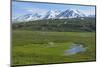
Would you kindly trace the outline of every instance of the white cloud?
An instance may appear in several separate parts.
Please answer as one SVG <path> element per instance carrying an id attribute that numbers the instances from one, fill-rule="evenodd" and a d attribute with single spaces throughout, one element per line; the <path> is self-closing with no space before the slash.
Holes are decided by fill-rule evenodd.
<path id="1" fill-rule="evenodd" d="M 95 15 L 95 10 L 85 10 L 83 11 L 82 12 L 86 15 Z"/>
<path id="2" fill-rule="evenodd" d="M 30 9 L 31 10 L 27 10 L 27 11 L 32 12 L 34 11 Z"/>
<path id="3" fill-rule="evenodd" d="M 43 14 L 47 12 L 49 10 L 45 9 L 35 8 L 28 9 L 30 8 L 27 9 L 25 10 L 31 13 L 38 13 Z"/>

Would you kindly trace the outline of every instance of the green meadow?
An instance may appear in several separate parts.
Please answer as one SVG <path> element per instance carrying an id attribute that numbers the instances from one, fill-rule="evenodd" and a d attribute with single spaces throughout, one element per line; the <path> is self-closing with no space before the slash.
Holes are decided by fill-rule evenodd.
<path id="1" fill-rule="evenodd" d="M 46 23 L 47 19 L 46 21 L 34 21 L 22 23 L 14 24 L 12 28 L 13 28 L 12 33 L 12 65 L 19 65 L 36 64 L 44 64 L 59 63 L 76 62 L 93 61 L 97 60 L 96 59 L 96 50 L 95 31 L 95 21 L 92 21 L 89 19 L 84 20 L 84 23 L 83 20 L 82 21 L 83 23 L 80 23 L 81 21 L 73 19 L 74 20 L 73 22 L 77 22 L 73 24 L 72 22 L 72 20 L 57 20 L 53 21 L 56 23 Z M 70 55 L 66 55 L 65 51 L 69 49 L 70 49 L 71 45 L 74 44 L 78 44 L 76 43 L 83 44 L 84 47 L 87 47 L 87 50 L 84 52 L 80 52 L 76 54 Z M 58 23 L 58 21 L 63 22 L 68 21 L 66 22 L 71 22 L 68 24 L 63 24 L 57 25 Z M 49 22 L 53 22 L 51 19 Z M 89 25 L 90 21 L 92 23 Z M 43 28 L 44 27 L 46 28 Z"/>
<path id="2" fill-rule="evenodd" d="M 95 60 L 95 34 L 94 32 L 90 33 L 92 32 L 48 32 L 34 31 L 36 32 L 31 31 L 27 31 L 23 30 L 23 31 L 16 30 L 14 31 L 13 32 L 13 39 L 12 43 L 13 41 L 12 49 L 13 47 L 12 51 L 13 55 L 12 54 L 13 58 L 13 64 L 17 65 L 20 64 L 18 65 L 31 64 L 41 64 L 54 63 L 67 62 L 65 63 L 69 62 L 84 61 L 90 61 Z M 71 44 L 76 43 L 76 42 L 79 43 L 85 43 L 85 46 L 89 47 L 88 48 L 86 52 L 73 55 L 69 56 L 64 55 L 64 51 L 68 49 L 69 48 Z M 53 42 L 53 45 L 49 43 Z"/>

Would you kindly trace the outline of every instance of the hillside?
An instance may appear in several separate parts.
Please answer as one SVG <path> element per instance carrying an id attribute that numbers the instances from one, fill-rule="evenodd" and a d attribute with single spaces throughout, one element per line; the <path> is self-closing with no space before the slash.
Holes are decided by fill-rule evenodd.
<path id="1" fill-rule="evenodd" d="M 90 32 L 91 31 L 95 31 L 96 28 L 95 25 L 96 24 L 95 21 L 96 23 L 95 18 L 71 18 L 69 19 L 55 19 L 41 20 L 32 21 L 24 22 L 16 23 L 12 23 L 12 28 L 15 29 L 25 30 L 40 31 L 71 31 L 69 32 L 74 31 L 86 31 Z"/>

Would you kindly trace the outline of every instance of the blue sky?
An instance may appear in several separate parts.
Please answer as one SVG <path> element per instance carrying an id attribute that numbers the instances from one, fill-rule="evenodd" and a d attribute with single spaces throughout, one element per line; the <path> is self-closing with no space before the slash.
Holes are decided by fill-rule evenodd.
<path id="1" fill-rule="evenodd" d="M 51 4 L 45 3 L 41 3 L 27 2 L 19 2 L 13 1 L 12 4 L 12 17 L 15 17 L 20 16 L 26 14 L 32 13 L 36 13 L 36 12 L 40 13 L 43 12 L 41 13 L 45 12 L 44 13 L 49 10 L 60 10 L 73 9 L 77 10 L 77 9 L 88 15 L 89 14 L 95 14 L 95 7 L 93 6 L 87 6 L 77 5 L 73 5 L 65 4 L 67 5 L 61 4 L 53 4 L 49 3 Z"/>

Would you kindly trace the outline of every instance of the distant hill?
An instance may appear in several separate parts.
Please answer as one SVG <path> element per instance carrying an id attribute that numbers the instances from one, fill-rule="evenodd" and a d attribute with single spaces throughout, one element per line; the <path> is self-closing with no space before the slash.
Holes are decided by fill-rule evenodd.
<path id="1" fill-rule="evenodd" d="M 12 29 L 25 30 L 40 31 L 67 31 L 65 32 L 70 31 L 78 31 L 76 32 L 80 31 L 83 32 L 84 31 L 88 31 L 89 32 L 97 30 L 96 29 L 96 24 L 95 26 L 96 23 L 95 18 L 85 17 L 87 18 L 76 18 L 62 19 L 49 19 L 41 20 L 31 21 L 16 23 L 12 23 Z"/>

